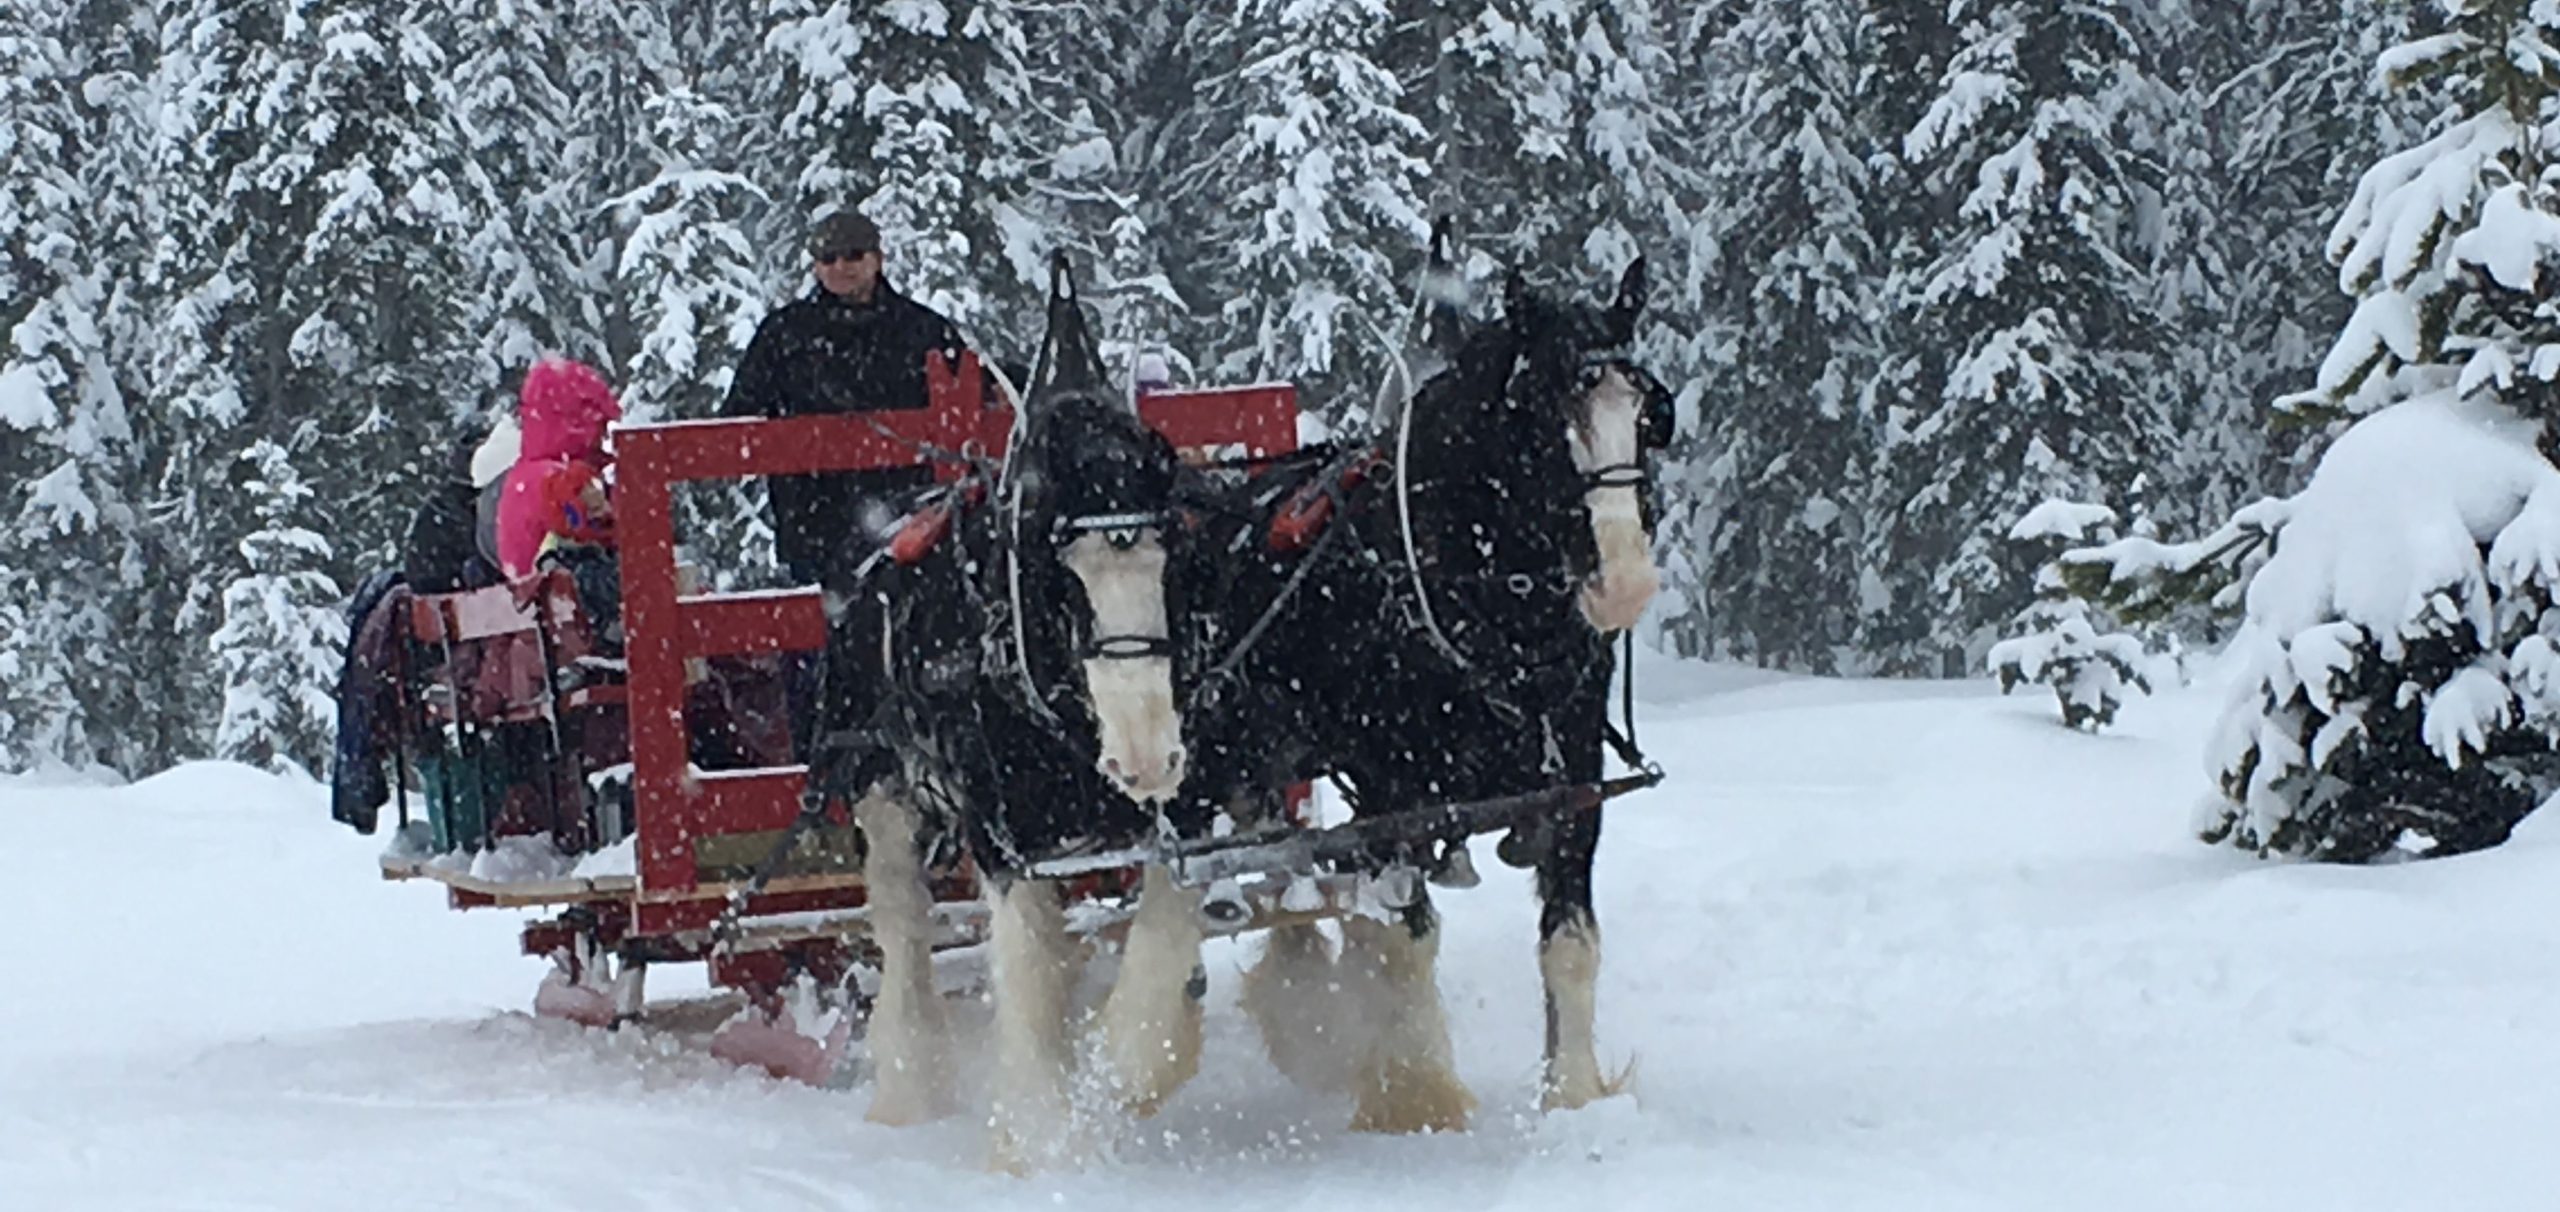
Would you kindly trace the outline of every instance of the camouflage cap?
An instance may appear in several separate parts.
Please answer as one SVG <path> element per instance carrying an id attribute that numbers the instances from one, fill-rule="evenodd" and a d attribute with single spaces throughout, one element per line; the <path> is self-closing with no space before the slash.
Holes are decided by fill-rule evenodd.
<path id="1" fill-rule="evenodd" d="M 823 258 L 832 255 L 843 255 L 880 251 L 881 239 L 878 227 L 873 221 L 857 212 L 847 210 L 834 212 L 820 219 L 812 228 L 809 235 L 809 250 L 813 257 Z"/>

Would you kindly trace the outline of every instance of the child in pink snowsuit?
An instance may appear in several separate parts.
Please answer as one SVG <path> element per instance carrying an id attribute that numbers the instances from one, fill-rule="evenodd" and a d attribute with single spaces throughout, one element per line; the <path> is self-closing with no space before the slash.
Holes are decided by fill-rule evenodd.
<path id="1" fill-rule="evenodd" d="M 555 535 L 581 542 L 608 541 L 609 510 L 601 508 L 601 474 L 610 462 L 602 443 L 608 428 L 622 414 L 612 391 L 598 371 L 578 362 L 557 358 L 540 361 L 528 371 L 519 396 L 518 418 L 522 433 L 521 451 L 507 478 L 497 513 L 498 549 L 504 572 L 512 578 L 531 574 L 546 542 Z"/>

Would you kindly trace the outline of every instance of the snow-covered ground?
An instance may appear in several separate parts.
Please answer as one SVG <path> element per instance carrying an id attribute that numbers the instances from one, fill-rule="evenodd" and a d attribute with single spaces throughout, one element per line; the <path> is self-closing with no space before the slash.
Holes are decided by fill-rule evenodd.
<path id="1" fill-rule="evenodd" d="M 867 1092 L 796 1087 L 728 1071 L 664 1032 L 591 1033 L 523 1014 L 542 965 L 514 955 L 511 915 L 447 913 L 437 889 L 378 881 L 380 843 L 329 823 L 319 791 L 223 766 L 194 766 L 121 790 L 0 783 L 0 1206 L 12 1209 L 823 1208 L 962 1207 L 1553 1209 L 2547 1209 L 2560 1194 L 2560 820 L 2534 820 L 2501 852 L 2387 869 L 2339 870 L 2262 863 L 2189 840 L 2214 688 L 2132 703 L 2107 736 L 2064 733 L 2042 692 L 2002 699 L 1985 683 L 1883 684 L 1780 679 L 1721 668 L 1653 667 L 1643 737 L 1675 772 L 1671 785 L 1615 809 L 1601 864 L 1603 1048 L 1640 1062 L 1636 1097 L 1542 1120 L 1532 1090 L 1542 1023 L 1526 882 L 1488 860 L 1485 887 L 1452 895 L 1444 978 L 1464 1070 L 1485 1104 L 1472 1133 L 1424 1140 L 1350 1136 L 1343 1107 L 1287 1088 L 1261 1058 L 1232 1001 L 1248 947 L 1214 946 L 1210 1052 L 1201 1078 L 1104 1160 L 1078 1173 L 1020 1181 L 983 1173 L 981 1130 L 969 1119 L 902 1131 L 862 1123 Z"/>

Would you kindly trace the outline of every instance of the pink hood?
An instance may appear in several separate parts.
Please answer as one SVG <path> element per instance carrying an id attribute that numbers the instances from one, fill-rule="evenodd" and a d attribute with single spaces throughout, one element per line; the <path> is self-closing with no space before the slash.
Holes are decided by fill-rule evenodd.
<path id="1" fill-rule="evenodd" d="M 601 453 L 605 431 L 622 413 L 610 387 L 598 372 L 584 364 L 564 359 L 544 359 L 528 371 L 520 393 L 518 419 L 523 433 L 519 462 L 595 456 Z"/>
<path id="2" fill-rule="evenodd" d="M 584 364 L 563 359 L 545 359 L 529 369 L 520 393 L 518 415 L 522 441 L 499 498 L 496 521 L 496 538 L 503 571 L 511 577 L 529 573 L 545 538 L 567 525 L 547 504 L 545 482 L 575 461 L 600 466 L 605 462 L 602 449 L 605 431 L 620 415 L 620 408 L 602 375 Z"/>

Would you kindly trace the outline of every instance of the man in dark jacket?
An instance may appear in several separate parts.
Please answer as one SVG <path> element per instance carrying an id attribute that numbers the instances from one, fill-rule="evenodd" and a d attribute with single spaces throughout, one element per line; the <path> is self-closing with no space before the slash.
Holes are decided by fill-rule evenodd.
<path id="1" fill-rule="evenodd" d="M 725 416 L 769 418 L 923 408 L 929 404 L 924 361 L 931 350 L 956 360 L 964 345 L 950 320 L 898 292 L 885 278 L 880 233 L 871 219 L 841 210 L 820 220 L 808 236 L 815 288 L 766 316 L 741 360 L 722 411 Z M 799 583 L 841 587 L 882 540 L 910 491 L 932 483 L 930 468 L 915 466 L 811 476 L 773 477 L 768 482 L 779 563 Z M 876 748 L 864 749 L 855 738 L 875 723 L 880 678 L 875 645 L 847 639 L 877 634 L 876 605 L 868 595 L 854 592 L 839 600 L 844 610 L 828 655 L 826 723 L 820 724 L 818 661 L 790 661 L 788 691 L 793 749 L 831 771 L 824 781 L 858 790 L 885 774 Z M 833 767 L 820 750 L 869 753 L 874 762 L 860 769 Z"/>
<path id="2" fill-rule="evenodd" d="M 956 359 L 964 345 L 950 320 L 898 292 L 884 276 L 880 233 L 871 219 L 841 210 L 817 222 L 808 239 L 816 286 L 808 295 L 778 308 L 763 321 L 737 368 L 722 415 L 771 418 L 927 407 L 925 360 L 929 350 Z M 778 559 L 796 581 L 825 584 L 853 568 L 877 543 L 881 532 L 895 517 L 905 490 L 931 483 L 930 471 L 917 467 L 771 479 L 769 483 Z"/>
<path id="3" fill-rule="evenodd" d="M 467 426 L 457 439 L 443 475 L 414 513 L 401 550 L 402 570 L 407 584 L 414 593 L 447 593 L 495 584 L 501 579 L 493 560 L 485 558 L 477 541 L 476 505 L 481 491 L 475 486 L 472 462 L 485 434 L 485 427 Z"/>

